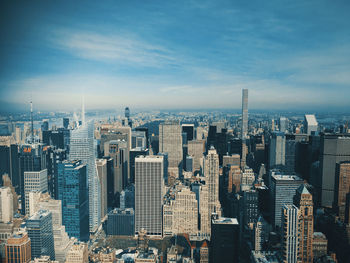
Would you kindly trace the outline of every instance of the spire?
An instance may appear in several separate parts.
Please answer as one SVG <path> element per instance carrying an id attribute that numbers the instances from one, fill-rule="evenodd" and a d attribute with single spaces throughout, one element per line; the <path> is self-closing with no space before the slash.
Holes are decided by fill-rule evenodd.
<path id="1" fill-rule="evenodd" d="M 83 94 L 82 101 L 82 125 L 86 124 L 85 123 L 85 98 Z"/>

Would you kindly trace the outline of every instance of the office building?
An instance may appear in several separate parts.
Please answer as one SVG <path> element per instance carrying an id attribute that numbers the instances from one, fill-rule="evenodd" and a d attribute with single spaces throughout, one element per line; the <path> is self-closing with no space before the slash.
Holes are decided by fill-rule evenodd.
<path id="1" fill-rule="evenodd" d="M 227 155 L 223 156 L 223 165 L 221 166 L 225 167 L 229 165 L 240 166 L 240 155 L 238 154 L 234 154 L 230 155 Z"/>
<path id="2" fill-rule="evenodd" d="M 346 196 L 350 191 L 350 162 L 342 162 L 336 164 L 335 190 L 334 191 L 334 202 L 335 208 L 338 212 L 338 214 L 343 223 L 344 221 L 345 223 L 346 200 Z"/>
<path id="3" fill-rule="evenodd" d="M 299 229 L 300 211 L 296 206 L 292 205 L 283 205 L 282 210 L 282 232 L 283 236 L 282 239 L 283 245 L 282 243 L 283 249 L 283 263 L 296 263 L 300 262 L 299 253 L 299 246 L 300 242 L 299 235 Z"/>
<path id="4" fill-rule="evenodd" d="M 276 167 L 280 167 L 285 165 L 285 149 L 286 141 L 285 134 L 282 132 L 273 132 L 272 135 L 270 143 L 269 160 L 269 165 L 270 169 Z"/>
<path id="5" fill-rule="evenodd" d="M 34 214 L 29 208 L 30 202 L 29 198 L 29 194 L 32 192 L 36 192 L 43 193 L 48 191 L 48 186 L 47 177 L 48 179 L 47 173 L 47 169 L 43 169 L 45 170 L 37 171 L 30 171 L 24 172 L 24 185 L 25 203 L 25 207 L 26 215 L 30 216 Z"/>
<path id="6" fill-rule="evenodd" d="M 168 168 L 178 168 L 180 172 L 182 169 L 183 150 L 182 147 L 182 133 L 181 126 L 178 121 L 167 121 L 160 124 L 159 127 L 159 153 L 168 153 Z"/>
<path id="7" fill-rule="evenodd" d="M 13 217 L 13 195 L 11 189 L 8 187 L 0 187 L 0 222 L 3 223 L 9 223 L 12 221 Z"/>
<path id="8" fill-rule="evenodd" d="M 85 241 L 89 240 L 89 202 L 87 184 L 87 172 L 86 165 L 81 161 L 64 161 L 58 165 L 58 195 L 60 200 L 62 200 L 62 220 L 67 232 L 70 237 L 75 237 L 80 240 Z"/>
<path id="9" fill-rule="evenodd" d="M 1 136 L 0 139 L 0 185 L 3 185 L 2 176 L 4 174 L 8 174 L 8 175 L 11 180 L 13 185 L 16 189 L 16 190 L 18 194 L 20 190 L 19 188 L 20 184 L 19 169 L 19 165 L 18 146 L 13 140 L 11 137 L 7 136 Z"/>
<path id="10" fill-rule="evenodd" d="M 229 165 L 228 176 L 228 185 L 227 189 L 228 193 L 237 193 L 240 191 L 241 187 L 240 187 L 242 175 L 242 173 L 239 165 Z"/>
<path id="11" fill-rule="evenodd" d="M 84 263 L 89 262 L 89 253 L 87 244 L 80 242 L 76 242 L 76 244 L 75 242 L 69 251 L 68 251 L 65 263 Z"/>
<path id="12" fill-rule="evenodd" d="M 126 189 L 121 192 L 120 197 L 120 207 L 121 209 L 130 208 L 135 208 L 135 188 L 134 184 L 130 184 Z"/>
<path id="13" fill-rule="evenodd" d="M 275 227 L 281 227 L 281 223 L 282 209 L 283 205 L 289 205 L 293 204 L 293 199 L 296 191 L 302 183 L 303 185 L 303 180 L 297 176 L 293 175 L 284 175 L 280 173 L 271 174 L 271 189 L 273 209 L 273 221 Z"/>
<path id="14" fill-rule="evenodd" d="M 294 197 L 294 205 L 299 209 L 300 215 L 300 227 L 299 240 L 300 238 L 299 247 L 299 259 L 304 263 L 313 263 L 313 254 L 312 247 L 314 222 L 313 217 L 313 201 L 312 196 L 308 190 L 305 184 L 301 184 L 298 188 Z"/>
<path id="15" fill-rule="evenodd" d="M 69 123 L 69 118 L 63 118 L 63 125 L 64 129 L 68 129 Z"/>
<path id="16" fill-rule="evenodd" d="M 305 115 L 304 118 L 304 133 L 310 135 L 313 133 L 311 132 L 317 132 L 318 130 L 318 123 L 316 119 L 315 115 Z"/>
<path id="17" fill-rule="evenodd" d="M 255 223 L 257 222 L 259 213 L 258 212 L 258 192 L 255 190 L 248 190 L 243 192 L 243 201 L 242 199 L 243 205 L 243 222 L 244 226 L 248 224 Z"/>
<path id="18" fill-rule="evenodd" d="M 193 157 L 193 172 L 201 170 L 200 169 L 200 161 L 203 156 L 204 152 L 206 151 L 205 148 L 205 140 L 191 140 L 193 141 L 189 141 L 187 145 L 188 151 L 188 155 Z"/>
<path id="19" fill-rule="evenodd" d="M 211 235 L 209 256 L 211 260 L 209 261 L 214 263 L 227 262 L 233 262 L 231 263 L 239 262 L 239 246 L 240 248 L 239 239 L 239 225 L 237 219 L 233 218 L 218 217 L 217 215 L 213 215 L 211 222 Z"/>
<path id="20" fill-rule="evenodd" d="M 247 139 L 248 129 L 248 89 L 243 89 L 242 92 L 242 128 L 241 135 L 242 141 L 245 141 L 246 137 Z"/>
<path id="21" fill-rule="evenodd" d="M 15 233 L 8 238 L 5 244 L 5 262 L 8 263 L 29 263 L 31 259 L 31 241 L 28 237 L 28 236 L 27 232 L 21 231 L 23 232 L 19 232 Z"/>
<path id="22" fill-rule="evenodd" d="M 144 131 L 137 131 L 133 130 L 131 134 L 131 149 L 137 148 L 143 150 L 145 150 L 147 147 L 147 139 L 146 132 Z"/>
<path id="23" fill-rule="evenodd" d="M 194 137 L 194 133 L 195 129 L 194 128 L 194 124 L 182 124 L 182 133 L 185 133 L 186 134 L 187 142 L 190 141 L 194 140 L 195 139 Z"/>
<path id="24" fill-rule="evenodd" d="M 319 192 L 319 196 L 321 196 L 321 205 L 325 207 L 332 207 L 334 200 L 334 192 L 336 177 L 336 163 L 340 163 L 346 161 L 350 161 L 350 137 L 346 137 L 345 135 L 330 135 L 326 134 L 321 136 L 320 157 L 320 170 L 321 176 L 317 176 L 320 178 L 320 185 L 314 185 Z"/>
<path id="25" fill-rule="evenodd" d="M 163 235 L 177 235 L 185 233 L 194 235 L 198 233 L 198 203 L 196 198 L 196 194 L 186 187 L 182 185 L 177 185 L 170 189 L 168 194 L 164 197 L 163 214 Z"/>
<path id="26" fill-rule="evenodd" d="M 72 161 L 80 160 L 86 165 L 87 173 L 88 188 L 89 198 L 89 223 L 90 231 L 93 232 L 98 228 L 101 222 L 101 183 L 99 182 L 99 178 L 96 172 L 95 160 L 94 139 L 94 123 L 90 121 L 87 123 L 83 122 L 81 126 L 71 131 L 70 144 L 70 149 L 69 160 Z M 69 232 L 67 228 L 68 234 Z"/>
<path id="27" fill-rule="evenodd" d="M 44 255 L 50 256 L 50 259 L 53 260 L 55 259 L 55 255 L 54 242 L 52 222 L 52 213 L 48 211 L 44 210 L 40 210 L 32 216 L 27 220 L 26 225 L 29 237 L 31 241 L 31 252 L 32 258 L 36 258 L 40 257 Z"/>
<path id="28" fill-rule="evenodd" d="M 285 117 L 280 117 L 279 122 L 279 131 L 284 133 L 288 132 L 288 119 Z"/>
<path id="29" fill-rule="evenodd" d="M 134 234 L 135 225 L 134 222 L 135 218 L 134 209 L 132 208 L 127 208 L 123 209 L 119 208 L 115 208 L 108 213 L 107 225 L 106 230 L 107 228 L 107 235 L 129 236 L 133 236 Z"/>
<path id="30" fill-rule="evenodd" d="M 313 240 L 312 244 L 313 256 L 314 259 L 318 259 L 319 258 L 327 255 L 328 241 L 325 235 L 321 232 L 314 232 L 313 235 Z"/>
<path id="31" fill-rule="evenodd" d="M 162 201 L 164 193 L 164 156 L 140 156 L 135 158 L 135 229 L 136 235 L 142 229 L 146 229 L 149 235 L 162 236 Z"/>
<path id="32" fill-rule="evenodd" d="M 96 159 L 97 174 L 99 178 L 100 185 L 101 191 L 101 218 L 104 218 L 107 214 L 107 160 L 105 159 Z"/>

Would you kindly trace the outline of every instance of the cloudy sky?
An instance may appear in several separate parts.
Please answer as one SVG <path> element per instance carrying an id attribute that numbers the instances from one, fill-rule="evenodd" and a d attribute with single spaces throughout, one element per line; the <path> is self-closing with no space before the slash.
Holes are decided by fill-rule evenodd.
<path id="1" fill-rule="evenodd" d="M 85 94 L 86 107 L 92 109 L 108 109 L 129 106 L 133 108 L 176 109 L 187 108 L 227 108 L 238 109 L 241 105 L 241 88 L 249 88 L 249 108 L 262 109 L 350 109 L 350 1 L 346 0 L 250 1 L 217 0 L 135 1 L 131 0 L 77 1 L 13 1 L 0 2 L 0 108 L 20 107 L 32 98 L 37 110 L 73 109 L 80 105 L 81 95 Z"/>

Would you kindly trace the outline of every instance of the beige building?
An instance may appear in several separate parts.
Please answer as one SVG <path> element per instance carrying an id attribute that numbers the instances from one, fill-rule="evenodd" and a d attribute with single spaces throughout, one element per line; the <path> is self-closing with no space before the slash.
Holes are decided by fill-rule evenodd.
<path id="1" fill-rule="evenodd" d="M 166 121 L 159 125 L 159 153 L 168 153 L 168 164 L 169 168 L 180 168 L 182 163 L 183 156 L 182 141 L 182 130 L 181 126 L 178 121 Z"/>
<path id="2" fill-rule="evenodd" d="M 8 223 L 12 221 L 13 217 L 13 196 L 10 188 L 8 187 L 0 187 L 0 222 L 3 223 Z"/>
<path id="3" fill-rule="evenodd" d="M 80 242 L 76 242 L 78 243 L 74 243 L 72 247 L 70 249 L 67 254 L 65 263 L 85 263 L 89 261 L 89 255 L 88 248 L 87 244 Z"/>
<path id="4" fill-rule="evenodd" d="M 328 241 L 326 237 L 323 233 L 319 232 L 314 232 L 313 235 L 313 241 L 312 246 L 313 254 L 313 258 L 316 259 L 320 257 L 325 256 L 327 255 L 327 251 Z"/>
<path id="5" fill-rule="evenodd" d="M 30 263 L 59 263 L 59 262 L 55 260 L 51 260 L 49 256 L 46 256 L 44 255 L 39 258 L 35 258 L 35 259 L 30 261 Z"/>
<path id="6" fill-rule="evenodd" d="M 14 262 L 29 263 L 31 259 L 31 242 L 28 236 L 27 232 L 18 232 L 14 234 L 6 241 L 5 248 L 5 262 Z"/>
<path id="7" fill-rule="evenodd" d="M 107 160 L 105 159 L 96 159 L 97 173 L 98 175 L 101 188 L 101 219 L 103 219 L 107 214 Z"/>
<path id="8" fill-rule="evenodd" d="M 201 170 L 200 169 L 200 165 L 201 159 L 203 156 L 204 151 L 205 153 L 205 140 L 199 139 L 201 140 L 193 140 L 188 142 L 188 155 L 192 156 L 193 160 L 193 172 Z"/>
<path id="9" fill-rule="evenodd" d="M 196 234 L 198 231 L 198 205 L 195 193 L 190 190 L 189 188 L 182 185 L 177 185 L 173 188 L 173 192 L 169 192 L 165 197 L 163 209 L 163 231 L 164 235 L 177 235 L 183 233 L 192 234 Z"/>

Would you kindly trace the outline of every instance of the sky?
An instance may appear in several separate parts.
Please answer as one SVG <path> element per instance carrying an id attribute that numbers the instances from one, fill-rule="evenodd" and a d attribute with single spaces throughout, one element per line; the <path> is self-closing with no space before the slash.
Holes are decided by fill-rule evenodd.
<path id="1" fill-rule="evenodd" d="M 128 106 L 132 109 L 239 109 L 241 105 L 241 89 L 249 88 L 249 109 L 304 109 L 310 111 L 325 109 L 350 109 L 350 0 L 302 0 L 286 1 L 282 0 L 254 1 L 213 0 L 139 1 L 130 0 L 78 1 L 53 0 L 33 1 L 2 0 L 0 4 L 0 110 L 7 110 L 25 108 L 31 99 L 36 110 L 72 110 L 80 107 L 83 93 L 87 109 L 119 109 Z"/>

